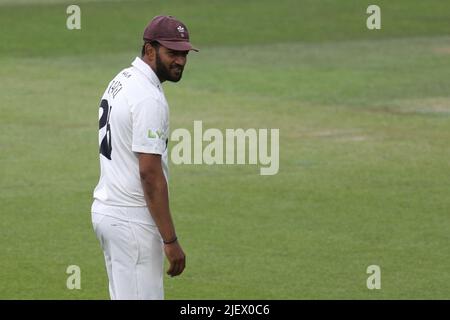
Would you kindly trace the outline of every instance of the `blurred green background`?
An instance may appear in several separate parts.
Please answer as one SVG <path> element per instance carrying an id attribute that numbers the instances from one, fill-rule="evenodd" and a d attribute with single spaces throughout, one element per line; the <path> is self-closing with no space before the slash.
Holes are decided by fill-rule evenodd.
<path id="1" fill-rule="evenodd" d="M 449 139 L 450 135 L 450 1 L 376 0 L 381 9 L 381 30 L 366 29 L 367 7 L 373 1 L 345 0 L 156 1 L 77 1 L 81 9 L 81 30 L 66 29 L 66 8 L 72 1 L 0 1 L 0 212 L 0 299 L 108 299 L 107 278 L 101 250 L 89 221 L 92 192 L 98 180 L 98 105 L 107 83 L 140 53 L 142 32 L 148 21 L 158 14 L 171 14 L 185 22 L 200 53 L 190 53 L 182 82 L 164 84 L 171 111 L 171 128 L 193 128 L 193 120 L 202 120 L 204 128 L 280 128 L 280 172 L 273 176 L 261 176 L 257 165 L 171 165 L 171 207 L 179 236 L 187 255 L 187 268 L 181 277 L 165 279 L 166 299 L 450 299 Z M 81 290 L 66 289 L 66 267 L 77 264 L 81 269 Z M 380 265 L 382 290 L 367 290 L 368 265 Z"/>

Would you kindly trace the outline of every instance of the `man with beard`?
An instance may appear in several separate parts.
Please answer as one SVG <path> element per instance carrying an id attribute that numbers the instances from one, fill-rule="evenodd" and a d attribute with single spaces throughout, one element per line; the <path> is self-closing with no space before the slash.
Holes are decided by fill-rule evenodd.
<path id="1" fill-rule="evenodd" d="M 99 181 L 94 191 L 94 200 L 91 211 L 93 227 L 104 253 L 111 299 L 164 299 L 163 274 L 164 252 L 170 264 L 167 274 L 173 277 L 182 273 L 185 267 L 185 255 L 177 238 L 169 207 L 168 188 L 168 163 L 167 146 L 169 134 L 169 110 L 161 83 L 165 81 L 177 82 L 181 79 L 188 52 L 192 50 L 199 51 L 190 44 L 188 30 L 183 23 L 171 16 L 156 16 L 144 30 L 142 54 L 132 62 L 132 66 L 121 71 L 110 83 L 102 96 L 99 112 L 99 147 L 101 172 Z"/>

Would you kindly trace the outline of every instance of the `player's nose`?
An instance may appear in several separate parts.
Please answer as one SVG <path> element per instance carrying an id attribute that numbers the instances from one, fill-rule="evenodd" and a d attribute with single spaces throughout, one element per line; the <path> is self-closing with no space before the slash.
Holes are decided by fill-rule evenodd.
<path id="1" fill-rule="evenodd" d="M 177 55 L 175 61 L 176 64 L 183 66 L 185 65 L 187 61 L 187 57 L 184 55 Z"/>

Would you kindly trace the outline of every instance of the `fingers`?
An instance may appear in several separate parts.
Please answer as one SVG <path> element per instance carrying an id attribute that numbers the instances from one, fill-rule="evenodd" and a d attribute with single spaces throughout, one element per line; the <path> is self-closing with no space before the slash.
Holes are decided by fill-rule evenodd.
<path id="1" fill-rule="evenodd" d="M 170 263 L 169 269 L 168 269 L 167 273 L 169 276 L 173 276 L 174 271 L 175 267 L 175 264 L 174 263 L 169 261 Z"/>
<path id="2" fill-rule="evenodd" d="M 165 244 L 164 249 L 170 265 L 168 269 L 167 274 L 172 277 L 180 275 L 183 271 L 185 267 L 185 255 L 183 251 L 177 242 L 176 243 L 170 244 Z"/>
<path id="3" fill-rule="evenodd" d="M 183 257 L 179 262 L 177 265 L 178 267 L 177 272 L 174 276 L 180 275 L 183 271 L 185 267 L 185 257 L 183 254 Z"/>
<path id="4" fill-rule="evenodd" d="M 167 274 L 171 276 L 172 277 L 177 276 L 181 274 L 185 268 L 185 257 L 184 255 L 174 260 L 170 261 L 170 266 L 167 272 Z"/>

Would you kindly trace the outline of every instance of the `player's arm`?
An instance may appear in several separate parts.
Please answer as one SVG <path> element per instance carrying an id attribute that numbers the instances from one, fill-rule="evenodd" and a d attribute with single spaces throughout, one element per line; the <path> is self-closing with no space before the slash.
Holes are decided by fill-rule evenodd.
<path id="1" fill-rule="evenodd" d="M 139 168 L 141 181 L 147 205 L 164 241 L 168 242 L 176 238 L 176 234 L 169 207 L 168 188 L 161 164 L 161 155 L 155 154 L 138 153 L 139 161 Z M 170 264 L 167 274 L 174 276 L 181 274 L 185 267 L 185 255 L 177 240 L 172 243 L 164 245 L 164 250 Z"/>

